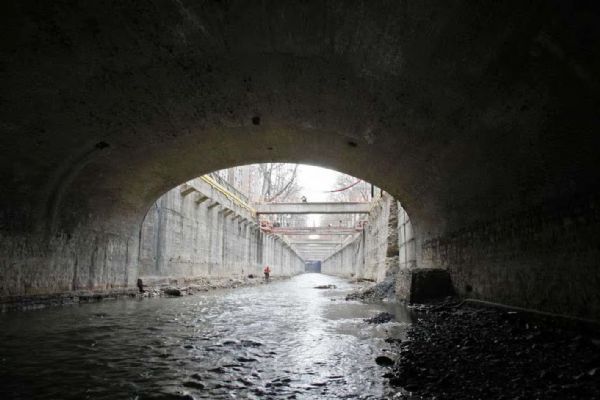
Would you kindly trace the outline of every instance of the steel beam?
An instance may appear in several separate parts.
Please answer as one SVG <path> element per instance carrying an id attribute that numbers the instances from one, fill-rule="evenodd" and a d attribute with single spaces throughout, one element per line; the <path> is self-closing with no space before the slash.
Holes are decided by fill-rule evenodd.
<path id="1" fill-rule="evenodd" d="M 259 204 L 255 206 L 256 213 L 259 214 L 368 214 L 370 211 L 371 203 L 365 202 L 320 202 L 316 203 L 277 203 Z"/>
<path id="2" fill-rule="evenodd" d="M 334 227 L 273 227 L 270 232 L 281 235 L 349 235 L 357 233 L 362 230 L 356 228 Z"/>
<path id="3" fill-rule="evenodd" d="M 290 241 L 290 244 L 295 245 L 310 245 L 314 244 L 319 245 L 341 245 L 345 242 L 339 241 L 330 241 L 315 239 L 313 240 L 304 240 Z"/>

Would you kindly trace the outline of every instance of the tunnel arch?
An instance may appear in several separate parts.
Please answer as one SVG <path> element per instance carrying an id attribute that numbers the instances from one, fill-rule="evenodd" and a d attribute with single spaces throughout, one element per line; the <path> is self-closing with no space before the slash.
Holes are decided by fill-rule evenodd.
<path id="1" fill-rule="evenodd" d="M 559 3 L 474 5 L 469 2 L 407 4 L 356 2 L 268 2 L 259 7 L 250 2 L 198 3 L 193 1 L 103 5 L 92 1 L 77 9 L 63 3 L 5 5 L 0 17 L 6 29 L 2 44 L 3 64 L 0 174 L 4 189 L 0 204 L 3 287 L 0 296 L 56 292 L 71 289 L 51 278 L 81 268 L 119 276 L 104 285 L 127 286 L 135 275 L 136 228 L 151 201 L 176 183 L 215 169 L 249 162 L 282 161 L 313 163 L 343 171 L 378 184 L 404 202 L 419 232 L 421 264 L 450 269 L 458 287 L 473 286 L 479 298 L 592 318 L 600 316 L 597 201 L 600 184 L 597 116 L 599 59 L 594 44 L 600 42 L 597 5 Z"/>
<path id="2" fill-rule="evenodd" d="M 362 204 L 360 218 L 339 218 L 340 231 L 335 233 L 338 219 L 336 215 L 320 215 L 328 221 L 315 224 L 299 215 L 288 226 L 289 219 L 274 219 L 260 211 L 262 202 L 257 200 L 255 191 L 246 192 L 241 187 L 260 186 L 261 178 L 257 178 L 258 164 L 253 164 L 236 171 L 235 185 L 213 174 L 194 178 L 172 188 L 157 199 L 148 210 L 139 228 L 139 248 L 137 262 L 140 278 L 151 287 L 169 282 L 191 282 L 204 279 L 241 278 L 262 276 L 262 269 L 269 264 L 275 277 L 288 276 L 304 272 L 307 256 L 319 256 L 324 261 L 339 253 L 339 257 L 327 263 L 326 273 L 343 276 L 376 280 L 397 274 L 401 268 L 416 268 L 415 250 L 412 227 L 406 211 L 380 187 L 365 208 Z M 308 197 L 308 206 L 318 206 L 323 202 L 336 202 L 345 200 L 325 200 L 310 183 L 326 172 L 321 168 L 306 170 L 307 164 L 283 164 L 294 169 L 299 187 L 291 199 L 283 200 L 282 203 L 300 203 L 302 194 Z M 291 232 L 289 237 L 285 227 L 307 228 L 317 226 L 325 228 L 334 226 L 332 235 L 324 233 L 322 246 L 312 247 L 320 241 L 308 243 L 306 239 L 317 239 L 308 233 Z M 328 170 L 333 177 L 344 175 L 338 171 Z M 340 265 L 341 259 L 350 259 L 352 264 Z M 268 220 L 282 223 L 262 225 Z M 356 177 L 346 175 L 347 179 L 357 182 Z M 328 185 L 338 185 L 330 179 Z M 294 166 L 299 167 L 297 176 Z M 305 178 L 308 172 L 312 178 Z"/>

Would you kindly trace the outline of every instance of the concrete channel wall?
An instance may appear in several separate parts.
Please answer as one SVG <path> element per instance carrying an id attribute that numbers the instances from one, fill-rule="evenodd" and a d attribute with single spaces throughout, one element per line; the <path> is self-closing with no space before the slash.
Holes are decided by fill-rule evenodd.
<path id="1" fill-rule="evenodd" d="M 304 271 L 304 263 L 289 245 L 276 236 L 263 233 L 247 210 L 232 201 L 221 193 L 206 193 L 205 184 L 199 178 L 171 190 L 159 198 L 148 212 L 142 225 L 139 256 L 140 276 L 145 282 L 159 281 L 163 279 L 192 279 L 196 277 L 222 277 L 245 276 L 249 274 L 262 276 L 262 270 L 266 264 L 271 267 L 273 276 L 291 276 Z"/>
<path id="2" fill-rule="evenodd" d="M 322 273 L 347 277 L 352 276 L 358 278 L 370 279 L 381 282 L 391 275 L 395 275 L 402 269 L 411 270 L 416 268 L 415 242 L 409 218 L 399 202 L 385 194 L 374 203 L 365 228 L 354 240 L 322 262 Z"/>
<path id="3" fill-rule="evenodd" d="M 365 229 L 350 243 L 331 256 L 322 263 L 322 271 L 327 274 L 368 279 L 391 284 L 394 288 L 397 299 L 404 301 L 420 303 L 451 295 L 457 292 L 453 284 L 448 268 L 436 268 L 417 266 L 416 242 L 411 221 L 408 215 L 400 203 L 385 193 L 381 198 L 374 203 Z"/>

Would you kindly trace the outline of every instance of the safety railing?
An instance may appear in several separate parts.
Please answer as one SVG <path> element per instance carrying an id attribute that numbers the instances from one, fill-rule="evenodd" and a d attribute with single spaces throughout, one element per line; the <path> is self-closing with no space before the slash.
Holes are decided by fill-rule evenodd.
<path id="1" fill-rule="evenodd" d="M 241 200 L 245 202 L 246 204 L 250 204 L 250 202 L 248 196 L 243 193 L 236 188 L 230 183 L 222 177 L 216 173 L 212 173 L 208 174 L 210 177 L 223 187 L 227 189 L 228 191 L 232 193 Z"/>
<path id="2" fill-rule="evenodd" d="M 254 217 L 256 214 L 256 210 L 245 201 L 244 198 L 238 196 L 238 194 L 234 192 L 229 190 L 229 188 L 223 185 L 219 182 L 213 179 L 212 173 L 199 177 L 215 189 L 220 192 L 234 203 L 250 212 Z"/>

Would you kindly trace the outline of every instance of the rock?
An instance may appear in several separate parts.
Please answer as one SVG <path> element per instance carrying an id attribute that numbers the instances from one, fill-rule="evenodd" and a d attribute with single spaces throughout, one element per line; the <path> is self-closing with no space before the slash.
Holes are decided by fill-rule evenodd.
<path id="1" fill-rule="evenodd" d="M 477 308 L 445 301 L 432 305 L 412 307 L 415 317 L 406 340 L 396 345 L 393 340 L 388 341 L 400 355 L 387 375 L 391 385 L 412 391 L 415 398 L 463 399 L 500 398 L 513 399 L 546 398 L 561 399 L 600 398 L 600 381 L 597 367 L 600 358 L 593 340 L 597 340 L 597 333 L 584 333 L 562 327 L 558 330 L 551 322 L 545 327 L 528 319 L 527 313 L 509 314 L 500 310 Z"/>
<path id="2" fill-rule="evenodd" d="M 256 362 L 259 361 L 255 358 L 252 358 L 241 356 L 236 358 L 237 361 L 246 363 L 247 362 Z"/>
<path id="3" fill-rule="evenodd" d="M 241 340 L 240 344 L 244 347 L 258 347 L 262 346 L 262 343 L 256 341 L 250 340 Z"/>
<path id="4" fill-rule="evenodd" d="M 184 388 L 185 387 L 197 389 L 204 389 L 205 387 L 205 385 L 200 382 L 191 381 L 187 381 L 183 383 Z"/>
<path id="5" fill-rule="evenodd" d="M 194 379 L 199 381 L 203 380 L 202 376 L 197 373 L 194 374 L 190 376 L 190 377 Z"/>
<path id="6" fill-rule="evenodd" d="M 257 277 L 253 274 L 249 274 L 247 277 L 250 279 L 253 279 Z"/>
<path id="7" fill-rule="evenodd" d="M 175 288 L 168 288 L 163 291 L 165 295 L 174 296 L 181 296 L 182 294 L 180 290 Z"/>
<path id="8" fill-rule="evenodd" d="M 313 287 L 316 289 L 335 289 L 336 287 L 335 285 L 331 284 L 327 285 L 320 285 Z"/>
<path id="9" fill-rule="evenodd" d="M 382 282 L 372 285 L 368 288 L 351 293 L 347 295 L 345 299 L 348 301 L 352 300 L 371 301 L 379 301 L 389 299 L 393 299 L 395 295 L 395 283 L 394 278 L 390 277 Z"/>
<path id="10" fill-rule="evenodd" d="M 395 317 L 392 313 L 382 312 L 371 318 L 365 319 L 363 320 L 366 322 L 372 324 L 379 324 L 388 322 L 393 320 Z"/>
<path id="11" fill-rule="evenodd" d="M 250 387 L 254 385 L 252 382 L 242 377 L 241 377 L 237 380 L 240 382 L 244 385 L 248 387 Z"/>
<path id="12" fill-rule="evenodd" d="M 454 295 L 454 291 L 448 271 L 442 269 L 432 268 L 421 268 L 413 270 L 404 270 L 399 273 L 396 286 L 398 298 L 411 303 L 423 303 L 442 298 L 442 297 Z"/>
<path id="13" fill-rule="evenodd" d="M 375 360 L 376 363 L 381 366 L 392 366 L 394 363 L 394 361 L 390 358 L 386 356 L 377 356 Z"/>

